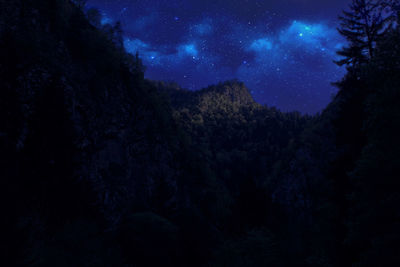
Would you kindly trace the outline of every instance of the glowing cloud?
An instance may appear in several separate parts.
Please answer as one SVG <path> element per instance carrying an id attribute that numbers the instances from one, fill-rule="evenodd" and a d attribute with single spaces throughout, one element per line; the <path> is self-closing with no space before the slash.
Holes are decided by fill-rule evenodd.
<path id="1" fill-rule="evenodd" d="M 258 39 L 252 42 L 249 48 L 249 50 L 256 51 L 256 52 L 260 52 L 268 50 L 271 50 L 273 47 L 273 45 L 271 41 L 267 38 L 261 38 L 263 39 Z"/>
<path id="2" fill-rule="evenodd" d="M 342 46 L 337 33 L 336 30 L 320 23 L 308 24 L 303 22 L 293 21 L 288 27 L 281 29 L 276 35 L 272 34 L 268 36 L 254 40 L 245 47 L 245 51 L 252 51 L 258 56 L 258 60 L 265 60 L 265 57 L 273 56 L 276 60 L 281 61 L 281 59 L 286 60 L 292 55 L 311 55 L 323 53 L 331 56 L 335 56 L 335 51 Z M 269 50 L 273 50 L 274 53 L 264 53 Z M 271 61 L 271 57 L 267 60 Z"/>
<path id="3" fill-rule="evenodd" d="M 306 49 L 309 51 L 313 51 L 317 52 L 323 50 L 323 51 L 327 50 L 327 46 L 332 46 L 331 40 L 337 37 L 338 34 L 335 29 L 329 27 L 323 24 L 318 23 L 310 24 L 305 23 L 297 21 L 293 21 L 291 25 L 287 28 L 282 31 L 279 35 L 279 41 L 283 44 L 292 44 L 296 47 L 302 47 L 302 49 Z"/>
<path id="4" fill-rule="evenodd" d="M 203 36 L 210 35 L 213 31 L 212 23 L 211 19 L 205 19 L 200 23 L 190 27 L 190 28 L 196 35 Z"/>
<path id="5" fill-rule="evenodd" d="M 127 52 L 134 54 L 137 52 L 142 53 L 147 51 L 149 47 L 149 45 L 138 39 L 134 39 L 126 38 L 124 41 L 124 45 Z"/>
<path id="6" fill-rule="evenodd" d="M 110 18 L 104 14 L 101 19 L 101 24 L 103 25 L 107 24 L 111 24 L 113 22 L 111 18 Z"/>
<path id="7" fill-rule="evenodd" d="M 194 57 L 198 56 L 198 50 L 197 50 L 195 45 L 193 44 L 185 44 L 178 47 L 178 52 L 181 54 L 185 54 Z"/>

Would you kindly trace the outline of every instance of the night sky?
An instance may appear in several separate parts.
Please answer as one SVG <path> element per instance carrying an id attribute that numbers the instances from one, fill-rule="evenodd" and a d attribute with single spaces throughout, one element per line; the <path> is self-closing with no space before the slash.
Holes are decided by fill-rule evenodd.
<path id="1" fill-rule="evenodd" d="M 346 70 L 336 66 L 332 61 L 337 58 L 335 52 L 346 43 L 337 32 L 338 16 L 349 4 L 351 0 L 275 0 L 271 1 L 241 0 L 96 0 L 88 0 L 88 6 L 98 8 L 103 15 L 103 23 L 121 22 L 125 33 L 125 46 L 128 52 L 139 52 L 147 68 L 145 75 L 148 79 L 175 81 L 185 88 L 196 90 L 225 80 L 236 79 L 243 81 L 250 90 L 256 101 L 269 106 L 275 106 L 284 111 L 298 110 L 307 113 L 314 113 L 323 109 L 337 90 L 330 83 L 340 80 Z"/>

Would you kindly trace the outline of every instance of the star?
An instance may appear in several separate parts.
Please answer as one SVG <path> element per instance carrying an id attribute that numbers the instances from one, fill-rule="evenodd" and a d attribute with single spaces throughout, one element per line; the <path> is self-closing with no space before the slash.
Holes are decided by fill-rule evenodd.
<path id="1" fill-rule="evenodd" d="M 279 0 L 282 4 L 275 4 L 275 1 L 243 1 L 244 5 L 238 5 L 238 1 L 212 1 L 207 5 L 201 5 L 195 0 L 180 1 L 136 0 L 120 0 L 116 1 L 102 0 L 87 0 L 88 5 L 98 8 L 102 14 L 101 23 L 113 25 L 118 21 L 122 23 L 124 34 L 124 45 L 127 51 L 134 55 L 138 51 L 146 68 L 145 77 L 151 80 L 173 80 L 183 87 L 195 90 L 235 78 L 244 82 L 249 89 L 255 92 L 255 100 L 262 104 L 273 104 L 274 95 L 279 96 L 278 108 L 286 111 L 298 109 L 304 112 L 315 112 L 321 110 L 330 100 L 331 93 L 336 90 L 329 84 L 340 79 L 346 71 L 331 62 L 337 58 L 336 51 L 345 46 L 345 42 L 336 31 L 338 24 L 337 17 L 342 9 L 347 7 L 343 5 L 344 0 L 333 1 L 328 10 L 325 4 L 321 4 L 318 11 L 323 15 L 310 19 L 311 15 L 316 15 L 316 7 L 312 5 L 304 5 L 308 1 Z M 307 108 L 303 107 L 304 102 L 308 104 Z M 315 3 L 319 0 L 309 0 Z"/>

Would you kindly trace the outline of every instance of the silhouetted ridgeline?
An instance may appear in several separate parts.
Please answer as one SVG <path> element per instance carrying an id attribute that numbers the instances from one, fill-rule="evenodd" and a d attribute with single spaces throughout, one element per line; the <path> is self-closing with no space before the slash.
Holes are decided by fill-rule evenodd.
<path id="1" fill-rule="evenodd" d="M 53 0 L 0 0 L 0 168 L 3 221 L 1 244 L 2 266 L 398 266 L 400 237 L 400 105 L 400 33 L 398 27 L 393 27 L 380 36 L 374 36 L 376 44 L 368 55 L 347 52 L 348 75 L 338 84 L 340 91 L 329 106 L 318 116 L 303 116 L 298 112 L 287 113 L 255 103 L 243 82 L 229 81 L 194 92 L 183 89 L 176 84 L 144 80 L 144 68 L 140 59 L 124 52 L 121 25 L 101 25 L 98 12 L 77 7 L 85 1 Z"/>

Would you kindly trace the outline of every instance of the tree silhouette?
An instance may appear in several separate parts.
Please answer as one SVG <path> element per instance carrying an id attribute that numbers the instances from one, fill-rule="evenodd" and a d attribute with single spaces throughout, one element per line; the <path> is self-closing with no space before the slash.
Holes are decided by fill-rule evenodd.
<path id="1" fill-rule="evenodd" d="M 79 9 L 83 9 L 85 7 L 87 0 L 74 0 L 75 3 Z"/>
<path id="2" fill-rule="evenodd" d="M 91 8 L 86 12 L 87 18 L 92 25 L 98 28 L 101 26 L 101 22 L 102 16 L 99 10 L 95 8 Z"/>
<path id="3" fill-rule="evenodd" d="M 373 56 L 376 43 L 390 28 L 390 25 L 394 17 L 389 11 L 391 7 L 390 1 L 380 0 L 353 0 L 352 4 L 350 4 L 350 11 L 343 11 L 343 15 L 338 17 L 341 21 L 340 27 L 338 29 L 339 33 L 346 38 L 349 43 L 350 44 L 346 47 L 336 53 L 344 58 L 335 62 L 338 66 L 347 65 L 355 66 L 369 61 Z"/>

